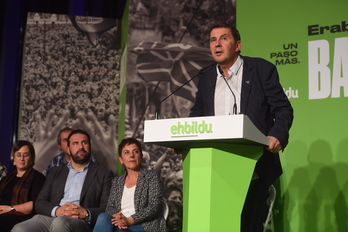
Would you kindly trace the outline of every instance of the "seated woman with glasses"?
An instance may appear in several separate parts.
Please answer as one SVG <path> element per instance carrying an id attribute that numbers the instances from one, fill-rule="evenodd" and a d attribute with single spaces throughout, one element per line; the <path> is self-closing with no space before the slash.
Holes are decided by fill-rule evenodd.
<path id="1" fill-rule="evenodd" d="M 33 167 L 35 159 L 35 151 L 33 146 L 29 141 L 19 140 L 13 146 L 11 158 L 16 168 L 7 176 L 2 179 L 0 183 L 0 231 L 3 232 L 11 231 L 12 227 L 16 224 L 30 218 L 35 214 L 34 203 L 44 183 L 45 179 L 44 175 L 35 170 Z"/>

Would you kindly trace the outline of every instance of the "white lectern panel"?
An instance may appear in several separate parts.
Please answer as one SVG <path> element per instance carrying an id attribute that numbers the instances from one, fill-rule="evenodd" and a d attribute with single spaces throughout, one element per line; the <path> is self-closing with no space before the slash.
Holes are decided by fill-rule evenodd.
<path id="1" fill-rule="evenodd" d="M 217 142 L 231 142 L 232 139 L 234 143 L 249 144 L 261 144 L 268 145 L 268 138 L 257 129 L 246 115 L 228 115 L 224 116 L 194 117 L 169 119 L 147 120 L 145 121 L 144 130 L 144 142 L 151 143 L 167 147 L 178 148 L 183 148 L 189 143 L 195 142 L 200 143 L 208 142 L 212 141 Z"/>

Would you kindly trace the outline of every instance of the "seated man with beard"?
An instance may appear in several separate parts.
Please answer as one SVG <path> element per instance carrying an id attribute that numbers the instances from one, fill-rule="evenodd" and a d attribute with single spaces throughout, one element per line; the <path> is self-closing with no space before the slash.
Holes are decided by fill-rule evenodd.
<path id="1" fill-rule="evenodd" d="M 12 231 L 17 232 L 59 231 L 64 232 L 72 231 L 77 232 L 85 232 L 92 231 L 94 225 L 99 214 L 105 211 L 110 190 L 113 175 L 112 171 L 100 167 L 91 160 L 91 150 L 90 137 L 88 133 L 82 130 L 73 130 L 68 137 L 68 151 L 71 157 L 71 161 L 65 165 L 52 168 L 47 176 L 46 181 L 36 201 L 35 209 L 38 214 L 29 220 L 23 222 L 16 225 Z"/>

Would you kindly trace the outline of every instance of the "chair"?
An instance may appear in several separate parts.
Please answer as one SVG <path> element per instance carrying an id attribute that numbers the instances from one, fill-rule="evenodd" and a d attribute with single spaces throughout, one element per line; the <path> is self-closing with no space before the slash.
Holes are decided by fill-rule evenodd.
<path id="1" fill-rule="evenodd" d="M 169 213 L 169 208 L 167 203 L 165 202 L 167 201 L 162 200 L 162 211 L 164 219 L 167 220 Z"/>
<path id="2" fill-rule="evenodd" d="M 271 229 L 269 230 L 274 231 L 274 227 L 272 211 L 274 203 L 276 196 L 276 190 L 274 186 L 272 184 L 269 188 L 269 196 L 267 200 L 267 204 L 269 205 L 269 209 L 267 217 L 265 222 L 264 223 L 264 228 L 263 232 L 266 232 L 266 230 Z"/>
<path id="3" fill-rule="evenodd" d="M 0 180 L 7 175 L 7 173 L 6 166 L 5 166 L 0 163 Z"/>

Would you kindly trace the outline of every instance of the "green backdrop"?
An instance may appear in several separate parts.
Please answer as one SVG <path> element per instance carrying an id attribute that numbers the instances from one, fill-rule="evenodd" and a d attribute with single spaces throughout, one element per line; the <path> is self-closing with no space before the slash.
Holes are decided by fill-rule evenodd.
<path id="1" fill-rule="evenodd" d="M 312 0 L 302 1 L 279 1 L 275 0 L 263 1 L 252 0 L 246 1 L 239 0 L 237 4 L 237 25 L 242 37 L 242 55 L 261 57 L 266 59 L 277 65 L 282 84 L 294 108 L 295 116 L 294 123 L 290 133 L 290 143 L 281 157 L 284 173 L 276 184 L 277 190 L 277 201 L 274 209 L 275 231 L 304 231 L 308 232 L 313 231 L 348 231 L 348 106 L 348 0 L 316 1 Z"/>

